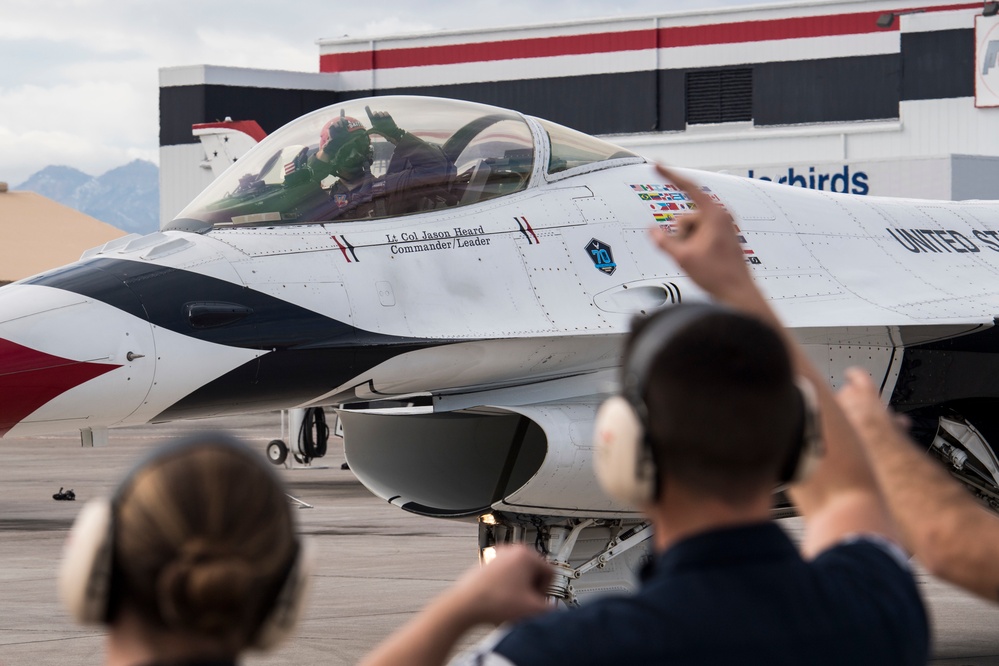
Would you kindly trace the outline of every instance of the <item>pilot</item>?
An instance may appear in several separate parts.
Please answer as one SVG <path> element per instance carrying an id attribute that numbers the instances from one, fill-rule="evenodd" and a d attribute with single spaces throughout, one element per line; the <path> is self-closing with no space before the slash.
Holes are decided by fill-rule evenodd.
<path id="1" fill-rule="evenodd" d="M 372 189 L 375 180 L 371 172 L 373 153 L 368 132 L 358 119 L 343 115 L 326 123 L 321 131 L 320 148 L 308 163 L 315 181 L 321 181 L 329 175 L 336 176 L 336 180 L 327 192 L 331 206 L 327 207 L 329 219 L 352 219 L 370 217 L 374 210 Z"/>
<path id="2" fill-rule="evenodd" d="M 337 179 L 328 190 L 329 203 L 320 218 L 334 220 L 356 219 L 406 214 L 457 203 L 450 191 L 455 171 L 441 149 L 400 128 L 388 112 L 372 112 L 368 107 L 367 112 L 371 127 L 368 131 L 356 118 L 342 115 L 328 122 L 321 131 L 320 148 L 308 163 L 312 179 L 319 182 L 331 174 Z M 376 177 L 371 172 L 374 153 L 370 138 L 371 134 L 380 135 L 394 147 L 384 176 Z"/>
<path id="3" fill-rule="evenodd" d="M 236 440 L 220 433 L 206 433 L 165 445 L 136 467 L 124 480 L 110 499 L 91 500 L 81 511 L 66 543 L 60 575 L 60 592 L 74 619 L 85 624 L 107 625 L 106 663 L 123 665 L 210 664 L 221 666 L 234 663 L 247 649 L 270 649 L 288 636 L 299 616 L 310 567 L 307 544 L 296 536 L 294 519 L 280 480 L 263 458 Z"/>
<path id="4" fill-rule="evenodd" d="M 640 509 L 654 526 L 653 557 L 635 594 L 606 596 L 567 612 L 546 612 L 545 593 L 552 571 L 526 546 L 509 546 L 490 564 L 467 575 L 373 652 L 363 666 L 442 664 L 463 634 L 475 625 L 508 623 L 454 663 L 500 666 L 560 663 L 861 664 L 925 664 L 928 656 L 928 620 L 907 561 L 896 543 L 896 530 L 863 452 L 830 387 L 793 338 L 788 335 L 753 280 L 726 213 L 692 184 L 664 169 L 661 174 L 687 192 L 698 205 L 698 212 L 679 218 L 675 235 L 654 229 L 654 239 L 718 304 L 672 306 L 639 323 L 626 344 L 622 395 L 608 401 L 596 418 L 596 474 L 608 494 Z M 774 487 L 785 481 L 806 525 L 800 550 L 770 518 Z"/>

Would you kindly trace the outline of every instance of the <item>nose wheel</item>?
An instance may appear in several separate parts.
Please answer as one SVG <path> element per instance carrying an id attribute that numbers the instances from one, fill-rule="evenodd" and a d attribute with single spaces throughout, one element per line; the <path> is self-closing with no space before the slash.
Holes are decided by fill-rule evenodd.
<path id="1" fill-rule="evenodd" d="M 267 456 L 271 463 L 275 465 L 283 465 L 287 458 L 288 452 L 288 447 L 281 439 L 275 439 L 268 443 L 266 450 Z"/>

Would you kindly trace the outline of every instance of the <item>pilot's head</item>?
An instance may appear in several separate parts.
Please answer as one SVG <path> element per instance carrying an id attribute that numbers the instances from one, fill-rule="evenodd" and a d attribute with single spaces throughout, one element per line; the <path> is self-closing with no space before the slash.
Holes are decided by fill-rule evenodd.
<path id="1" fill-rule="evenodd" d="M 321 132 L 320 146 L 325 148 L 331 139 L 341 139 L 357 133 L 365 133 L 365 129 L 361 123 L 355 118 L 348 116 L 338 116 L 325 124 Z"/>
<path id="2" fill-rule="evenodd" d="M 355 118 L 348 116 L 339 116 L 326 124 L 321 131 L 320 146 L 333 168 L 333 173 L 342 176 L 349 176 L 359 174 L 371 161 L 371 149 L 369 136 L 363 125 Z"/>

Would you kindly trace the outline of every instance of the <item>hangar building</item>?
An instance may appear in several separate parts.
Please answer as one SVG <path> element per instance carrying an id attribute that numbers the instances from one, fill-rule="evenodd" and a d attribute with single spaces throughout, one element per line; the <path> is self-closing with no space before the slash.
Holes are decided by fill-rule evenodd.
<path id="1" fill-rule="evenodd" d="M 320 40 L 317 73 L 287 72 L 201 66 L 162 69 L 160 76 L 161 219 L 170 219 L 213 178 L 204 150 L 191 125 L 225 119 L 256 120 L 265 133 L 314 108 L 354 98 L 387 95 L 428 95 L 457 98 L 511 108 L 598 135 L 653 159 L 674 165 L 721 171 L 798 186 L 858 194 L 944 199 L 999 198 L 993 183 L 999 182 L 999 30 L 998 3 L 865 0 L 767 6 L 379 38 Z"/>

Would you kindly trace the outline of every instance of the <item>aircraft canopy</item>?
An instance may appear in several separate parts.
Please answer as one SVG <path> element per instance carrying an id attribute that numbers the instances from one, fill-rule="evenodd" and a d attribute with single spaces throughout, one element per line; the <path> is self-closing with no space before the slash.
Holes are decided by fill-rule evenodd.
<path id="1" fill-rule="evenodd" d="M 447 99 L 398 96 L 354 100 L 315 111 L 296 120 L 268 136 L 234 164 L 165 227 L 200 232 L 215 226 L 264 226 L 336 222 L 411 214 L 443 208 L 470 205 L 524 190 L 529 185 L 538 151 L 530 123 L 519 113 L 483 105 Z M 546 121 L 539 121 L 549 143 L 547 172 L 553 174 L 587 164 L 635 155 L 607 142 Z"/>

